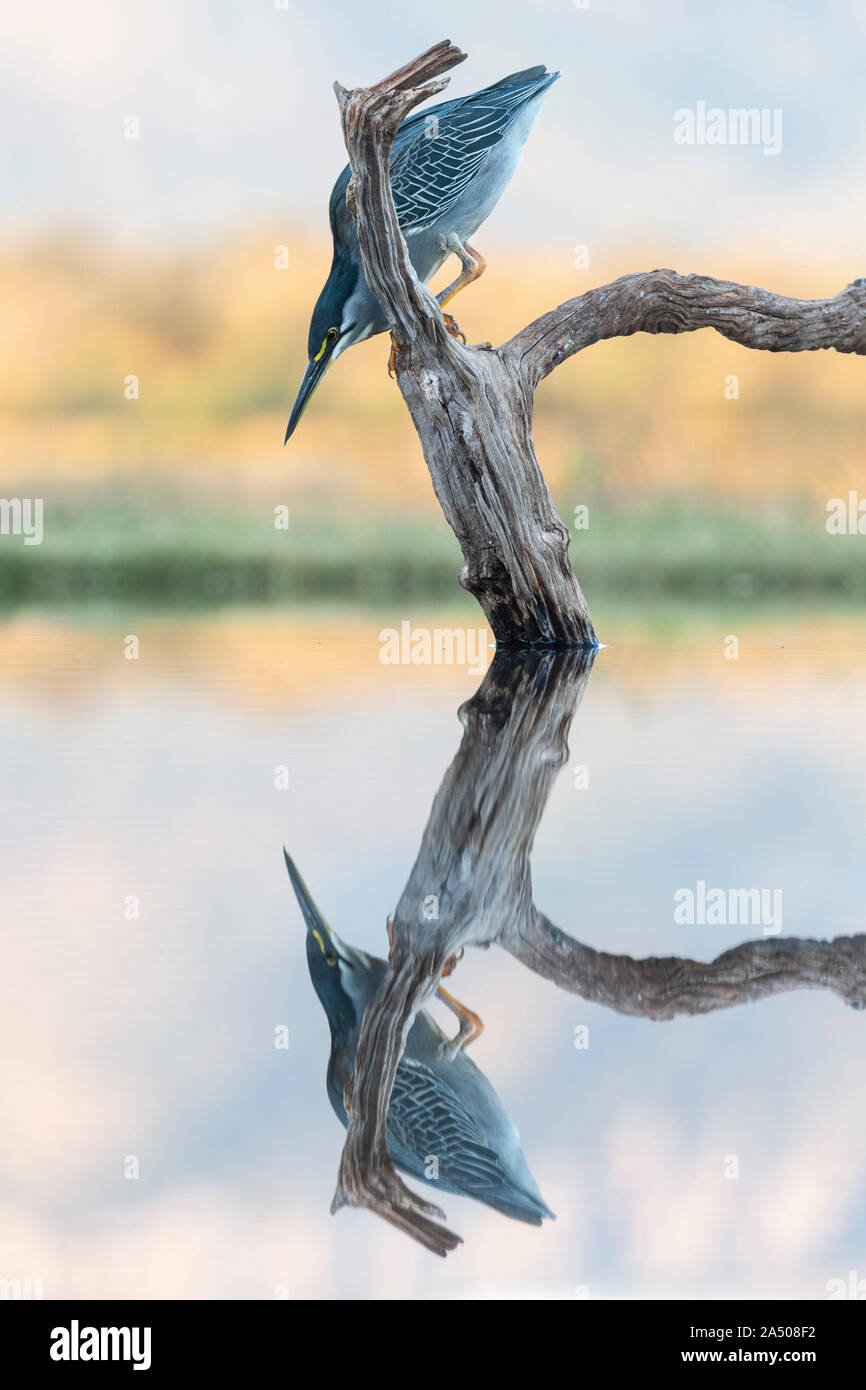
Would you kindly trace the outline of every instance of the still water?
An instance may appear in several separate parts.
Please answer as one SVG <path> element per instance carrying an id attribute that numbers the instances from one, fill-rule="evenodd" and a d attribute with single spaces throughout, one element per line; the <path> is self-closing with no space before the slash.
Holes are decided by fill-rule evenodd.
<path id="1" fill-rule="evenodd" d="M 837 988 L 784 989 L 768 997 L 662 1022 L 560 989 L 498 947 L 466 951 L 448 985 L 486 1024 L 470 1051 L 520 1130 L 522 1150 L 555 1221 L 529 1227 L 458 1194 L 432 1193 L 465 1243 L 442 1261 L 367 1211 L 329 1212 L 344 1135 L 325 1094 L 330 1031 L 308 975 L 305 927 L 282 861 L 287 846 L 324 917 L 351 946 L 386 957 L 386 920 L 404 892 L 436 794 L 464 734 L 456 713 L 481 684 L 464 666 L 383 665 L 377 616 L 245 610 L 203 617 L 147 613 L 23 614 L 2 621 L 0 1100 L 0 1277 L 41 1279 L 45 1297 L 704 1297 L 826 1297 L 832 1282 L 866 1277 L 866 1090 L 862 1084 L 866 1014 L 851 1006 L 866 1000 L 862 950 L 839 948 Z M 863 931 L 866 782 L 866 623 L 754 615 L 736 626 L 707 617 L 661 635 L 613 615 L 569 729 L 569 751 L 545 799 L 531 860 L 534 903 L 549 921 L 587 947 L 636 960 L 657 956 L 708 962 L 741 943 L 850 937 Z M 706 909 L 712 890 L 758 906 L 751 921 Z M 437 1001 L 427 1007 L 450 1034 L 456 1023 Z M 696 921 L 675 915 L 691 893 Z M 515 786 L 529 773 L 515 758 Z"/>

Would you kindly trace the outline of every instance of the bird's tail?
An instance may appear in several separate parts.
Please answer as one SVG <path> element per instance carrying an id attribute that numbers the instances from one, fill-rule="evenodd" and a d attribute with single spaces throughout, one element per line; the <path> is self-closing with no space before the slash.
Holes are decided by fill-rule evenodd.
<path id="1" fill-rule="evenodd" d="M 541 64 L 517 72 L 504 77 L 491 86 L 496 87 L 530 85 L 547 75 L 553 75 L 548 73 L 545 65 Z"/>
<path id="2" fill-rule="evenodd" d="M 528 1194 L 521 1192 L 484 1196 L 482 1200 L 503 1214 L 519 1221 L 536 1226 L 541 1226 L 544 1219 L 556 1220 L 556 1216 L 543 1201 L 540 1197 L 537 1202 Z"/>
<path id="3" fill-rule="evenodd" d="M 504 77 L 484 90 L 489 92 L 508 88 L 523 89 L 526 96 L 551 84 L 561 75 L 558 71 L 548 71 L 545 65 L 537 65 Z"/>

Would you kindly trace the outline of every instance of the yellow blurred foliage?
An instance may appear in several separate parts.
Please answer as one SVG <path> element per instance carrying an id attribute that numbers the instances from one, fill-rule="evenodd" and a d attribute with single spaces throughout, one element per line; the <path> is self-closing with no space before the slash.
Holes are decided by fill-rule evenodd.
<path id="1" fill-rule="evenodd" d="M 288 450 L 282 448 L 285 421 L 304 366 L 309 313 L 328 268 L 329 246 L 290 242 L 288 270 L 276 269 L 274 245 L 252 235 L 241 243 L 175 253 L 115 248 L 56 238 L 0 249 L 0 284 L 7 331 L 0 346 L 0 418 L 6 443 L 4 488 L 37 478 L 73 492 L 80 484 L 116 485 L 123 490 L 171 484 L 243 498 L 288 482 L 293 500 L 315 510 L 434 510 L 436 505 L 415 436 L 395 383 L 386 375 L 387 339 L 381 336 L 346 353 L 321 386 Z M 863 485 L 865 399 L 862 361 L 833 353 L 778 355 L 743 350 L 710 332 L 680 338 L 640 337 L 597 345 L 557 371 L 538 393 L 535 434 L 539 458 L 554 491 L 589 483 L 622 507 L 639 507 L 656 493 L 696 493 L 772 508 L 792 495 L 826 498 Z M 599 271 L 577 271 L 560 255 L 492 255 L 487 274 L 453 306 L 470 340 L 500 341 L 551 305 L 625 271 L 649 268 L 646 256 L 622 251 Z M 851 267 L 784 267 L 770 251 L 746 264 L 740 247 L 736 264 L 714 253 L 697 269 L 806 296 L 835 293 L 856 273 Z M 139 379 L 140 399 L 126 400 L 123 383 L 131 374 Z M 726 398 L 726 382 L 738 377 L 738 399 Z"/>

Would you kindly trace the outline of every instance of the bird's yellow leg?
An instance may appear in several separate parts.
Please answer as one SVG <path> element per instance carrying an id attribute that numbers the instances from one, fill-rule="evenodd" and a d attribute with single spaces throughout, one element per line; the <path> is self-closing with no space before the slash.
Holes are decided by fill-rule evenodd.
<path id="1" fill-rule="evenodd" d="M 481 1036 L 485 1028 L 480 1017 L 457 1000 L 440 984 L 437 990 L 437 996 L 455 1014 L 459 1021 L 459 1029 L 457 1035 L 442 1046 L 443 1055 L 454 1057 L 458 1052 Z M 396 942 L 393 922 L 393 918 L 390 914 L 386 920 L 386 927 L 389 943 L 389 961 L 392 957 Z M 463 951 L 459 956 L 455 954 L 448 958 L 443 968 L 443 977 L 452 974 Z"/>
<path id="2" fill-rule="evenodd" d="M 476 250 L 469 245 L 461 243 L 455 236 L 449 240 L 449 248 L 459 257 L 461 264 L 461 275 L 435 297 L 442 308 L 458 293 L 469 284 L 480 278 L 487 266 L 485 258 Z"/>
<path id="3" fill-rule="evenodd" d="M 484 1025 L 479 1016 L 458 1001 L 440 985 L 437 991 L 437 997 L 455 1014 L 459 1021 L 459 1030 L 456 1037 L 443 1046 L 443 1052 L 452 1057 L 480 1037 L 484 1030 Z"/>
<path id="4" fill-rule="evenodd" d="M 456 322 L 450 314 L 444 313 L 444 306 L 469 284 L 478 279 L 486 268 L 487 262 L 479 252 L 453 235 L 448 242 L 448 247 L 461 261 L 461 273 L 458 278 L 436 296 L 443 313 L 448 332 L 455 337 L 460 337 L 465 343 L 465 336 L 461 332 Z"/>

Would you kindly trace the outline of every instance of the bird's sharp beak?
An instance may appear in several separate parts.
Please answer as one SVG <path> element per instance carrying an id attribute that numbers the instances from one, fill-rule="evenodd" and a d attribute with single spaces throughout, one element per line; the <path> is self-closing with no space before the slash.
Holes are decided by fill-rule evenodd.
<path id="1" fill-rule="evenodd" d="M 353 962 L 346 946 L 324 920 L 288 851 L 284 847 L 284 858 L 291 882 L 308 931 L 318 942 L 323 955 L 330 946 L 345 964 L 353 967 Z"/>
<path id="2" fill-rule="evenodd" d="M 325 374 L 332 359 L 332 351 L 326 350 L 318 358 L 309 361 L 294 403 L 289 420 L 284 442 L 286 444 L 294 431 L 308 402 L 319 383 Z"/>

